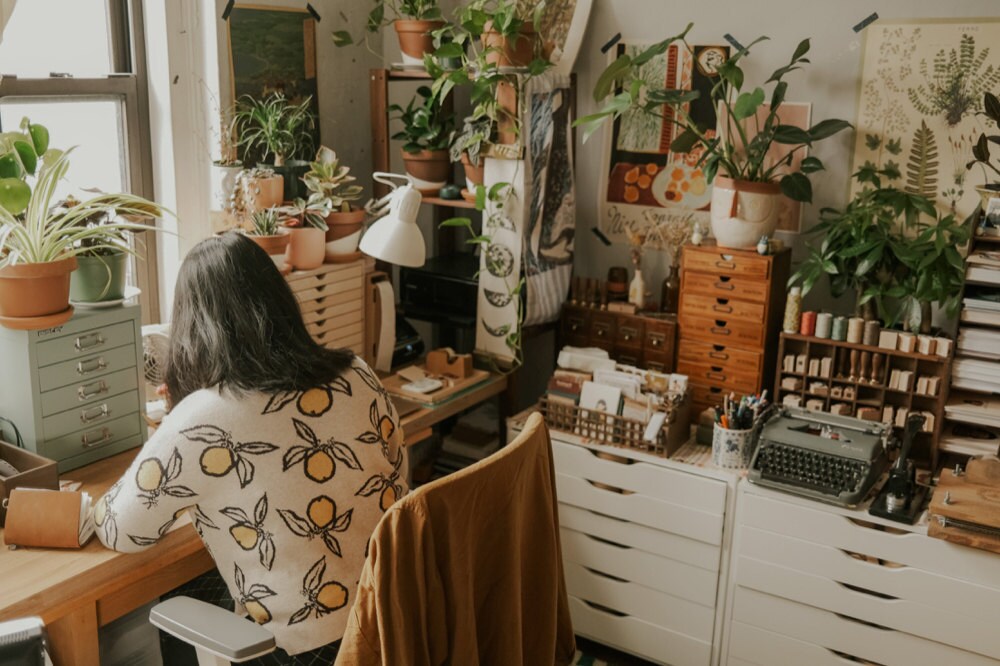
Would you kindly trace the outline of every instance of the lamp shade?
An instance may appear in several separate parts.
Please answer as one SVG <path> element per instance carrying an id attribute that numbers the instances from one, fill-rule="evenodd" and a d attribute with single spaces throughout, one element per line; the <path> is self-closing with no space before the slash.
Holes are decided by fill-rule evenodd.
<path id="1" fill-rule="evenodd" d="M 388 214 L 372 224 L 362 238 L 359 248 L 362 252 L 376 259 L 401 266 L 418 267 L 425 263 L 426 253 L 425 241 L 416 222 L 422 198 L 419 192 L 409 185 L 405 185 L 392 192 L 390 196 L 390 210 Z"/>

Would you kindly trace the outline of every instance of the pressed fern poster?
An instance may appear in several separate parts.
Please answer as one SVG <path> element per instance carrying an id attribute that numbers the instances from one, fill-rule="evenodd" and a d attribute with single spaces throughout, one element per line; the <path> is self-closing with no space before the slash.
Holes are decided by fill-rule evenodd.
<path id="1" fill-rule="evenodd" d="M 962 218 L 972 213 L 979 199 L 975 189 L 987 180 L 981 168 L 967 169 L 976 140 L 986 126 L 982 113 L 984 92 L 1000 93 L 1000 19 L 974 19 L 959 21 L 880 22 L 867 28 L 853 165 L 854 171 L 869 163 L 895 174 L 893 186 L 934 199 L 942 212 L 954 212 Z"/>

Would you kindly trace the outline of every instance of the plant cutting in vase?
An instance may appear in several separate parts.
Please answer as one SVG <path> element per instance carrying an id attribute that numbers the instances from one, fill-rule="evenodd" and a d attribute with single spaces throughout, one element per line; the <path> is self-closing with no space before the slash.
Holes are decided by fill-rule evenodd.
<path id="1" fill-rule="evenodd" d="M 298 103 L 293 103 L 279 93 L 273 93 L 261 100 L 245 95 L 239 99 L 231 127 L 238 137 L 237 144 L 242 152 L 242 162 L 247 165 L 257 163 L 265 167 L 269 167 L 284 177 L 284 199 L 290 200 L 303 195 L 300 177 L 309 169 L 303 158 L 311 154 L 314 148 L 314 132 L 316 128 L 316 118 L 311 106 L 313 97 L 309 96 Z"/>
<path id="2" fill-rule="evenodd" d="M 604 123 L 634 109 L 673 124 L 681 131 L 669 148 L 676 153 L 688 153 L 697 149 L 703 151 L 697 163 L 709 182 L 715 181 L 711 211 L 712 228 L 719 245 L 731 247 L 752 247 L 762 235 L 767 237 L 775 230 L 779 209 L 776 199 L 782 194 L 795 201 L 812 202 L 812 187 L 807 175 L 825 168 L 820 160 L 812 156 L 804 158 L 796 170 L 793 161 L 795 154 L 850 127 L 847 121 L 835 119 L 824 120 L 807 129 L 780 123 L 779 110 L 786 97 L 788 85 L 784 76 L 808 63 L 809 39 L 800 41 L 788 64 L 775 70 L 763 85 L 748 91 L 739 62 L 749 54 L 749 48 L 768 38 L 761 36 L 717 66 L 718 77 L 709 94 L 712 104 L 720 113 L 720 128 L 701 127 L 690 115 L 688 105 L 702 96 L 699 90 L 668 89 L 651 86 L 642 75 L 642 67 L 676 44 L 694 53 L 686 38 L 692 27 L 690 23 L 683 32 L 651 46 L 636 55 L 622 54 L 603 71 L 594 87 L 594 100 L 605 105 L 600 111 L 580 119 L 577 124 L 585 126 L 585 139 Z M 784 159 L 770 162 L 767 155 L 774 143 L 789 147 Z M 747 131 L 749 122 L 754 123 L 755 135 Z M 769 97 L 763 86 L 772 85 Z M 763 211 L 748 220 L 753 211 Z"/>
<path id="3" fill-rule="evenodd" d="M 285 264 L 285 255 L 291 235 L 283 228 L 278 208 L 270 208 L 253 212 L 250 217 L 251 227 L 246 233 L 248 237 L 266 252 L 270 256 L 279 269 Z"/>
<path id="4" fill-rule="evenodd" d="M 454 119 L 450 114 L 446 114 L 427 86 L 421 86 L 405 108 L 395 104 L 389 107 L 390 112 L 398 114 L 394 119 L 401 121 L 404 127 L 391 138 L 404 141 L 402 152 L 407 172 L 413 179 L 418 190 L 424 195 L 433 196 L 447 183 L 451 174 L 451 166 L 448 152 L 450 135 L 454 127 Z"/>
<path id="5" fill-rule="evenodd" d="M 25 119 L 21 125 L 21 132 L 4 133 L 2 141 L 18 153 L 19 176 L 4 175 L 0 183 L 0 324 L 17 328 L 45 328 L 66 321 L 73 314 L 69 304 L 70 273 L 77 267 L 77 257 L 105 250 L 130 250 L 119 243 L 122 233 L 129 231 L 143 231 L 151 228 L 135 221 L 162 216 L 166 209 L 146 199 L 128 194 L 99 194 L 87 200 L 60 207 L 53 205 L 56 188 L 67 172 L 72 149 L 65 152 L 49 148 L 47 130 Z M 97 223 L 94 216 L 99 213 L 108 217 Z M 22 143 L 30 144 L 31 154 L 26 150 Z M 8 160 L 4 174 L 11 173 Z"/>
<path id="6" fill-rule="evenodd" d="M 376 0 L 368 15 L 366 29 L 368 33 L 376 33 L 392 22 L 397 34 L 404 63 L 408 65 L 422 65 L 424 54 L 433 49 L 433 41 L 432 32 L 444 25 L 437 0 Z M 333 40 L 336 46 L 345 46 L 355 43 L 348 30 L 340 30 L 333 33 Z"/>
<path id="7" fill-rule="evenodd" d="M 483 185 L 485 165 L 483 159 L 483 154 L 488 144 L 492 128 L 492 124 L 488 118 L 482 118 L 476 119 L 471 116 L 464 119 L 462 130 L 453 132 L 450 138 L 449 157 L 453 163 L 462 162 L 466 178 L 466 191 L 462 192 L 465 198 L 474 198 L 477 187 Z"/>
<path id="8" fill-rule="evenodd" d="M 331 212 L 328 203 L 324 197 L 314 194 L 307 199 L 297 198 L 292 203 L 278 209 L 283 216 L 282 224 L 289 228 L 290 239 L 287 252 L 287 263 L 296 269 L 309 270 L 320 267 L 325 261 L 325 235 L 329 228 L 325 220 Z"/>

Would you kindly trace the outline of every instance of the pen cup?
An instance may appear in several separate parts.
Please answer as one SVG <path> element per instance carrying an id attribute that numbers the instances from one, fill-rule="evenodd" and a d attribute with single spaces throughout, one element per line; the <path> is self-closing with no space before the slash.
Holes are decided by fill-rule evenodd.
<path id="1" fill-rule="evenodd" d="M 723 427 L 718 423 L 714 423 L 712 457 L 713 463 L 718 467 L 728 469 L 746 468 L 749 464 L 752 450 L 753 429 L 737 430 L 731 430 Z"/>

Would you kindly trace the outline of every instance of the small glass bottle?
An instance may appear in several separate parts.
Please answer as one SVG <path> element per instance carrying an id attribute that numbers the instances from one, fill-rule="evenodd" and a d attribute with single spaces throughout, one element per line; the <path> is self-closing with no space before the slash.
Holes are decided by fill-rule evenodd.
<path id="1" fill-rule="evenodd" d="M 629 302 L 635 305 L 638 310 L 642 310 L 645 305 L 645 297 L 646 285 L 641 273 L 641 269 L 637 268 L 633 279 L 630 284 L 629 291 Z"/>
<path id="2" fill-rule="evenodd" d="M 676 314 L 678 310 L 679 290 L 679 281 L 676 270 L 673 266 L 667 266 L 667 274 L 662 284 L 660 308 L 661 312 L 666 313 Z"/>
<path id="3" fill-rule="evenodd" d="M 802 295 L 800 287 L 792 287 L 789 290 L 786 302 L 783 324 L 783 331 L 787 333 L 796 333 L 800 332 Z"/>

